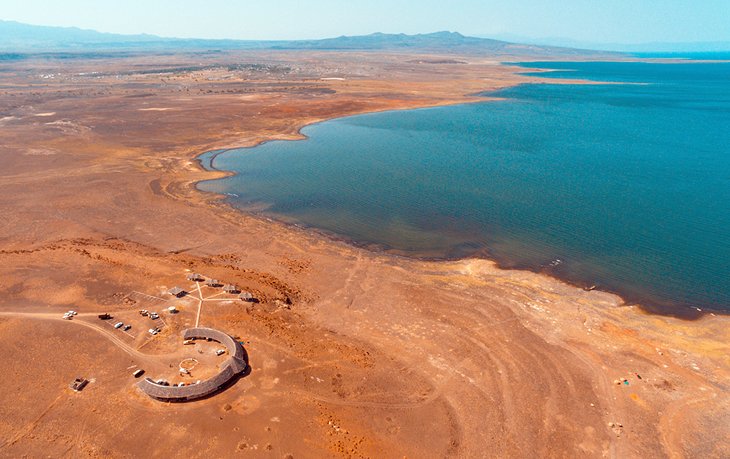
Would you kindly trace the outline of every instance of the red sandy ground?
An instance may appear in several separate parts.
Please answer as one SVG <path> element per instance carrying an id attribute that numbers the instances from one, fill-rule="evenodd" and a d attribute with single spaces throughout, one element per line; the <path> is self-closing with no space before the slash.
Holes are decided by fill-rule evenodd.
<path id="1" fill-rule="evenodd" d="M 229 457 L 246 454 L 265 457 L 730 457 L 729 324 L 727 317 L 708 314 L 693 321 L 650 315 L 605 292 L 587 292 L 535 273 L 499 270 L 489 261 L 422 262 L 365 251 L 270 221 L 238 213 L 212 196 L 195 191 L 194 182 L 217 175 L 202 170 L 192 158 L 210 149 L 254 144 L 270 138 L 298 138 L 298 130 L 307 123 L 347 114 L 474 101 L 470 94 L 530 80 L 489 58 L 362 53 L 274 52 L 152 55 L 91 59 L 35 59 L 0 64 L 0 345 L 0 455 L 4 457 Z M 144 305 L 123 300 L 133 290 L 163 297 L 165 289 L 186 283 L 188 269 L 239 285 L 261 298 L 261 303 L 204 303 L 200 324 L 224 330 L 246 342 L 252 372 L 219 395 L 188 404 L 165 404 L 147 398 L 135 388 L 134 368 L 175 379 L 178 361 L 196 351 L 182 346 L 179 332 L 195 322 L 197 302 L 179 300 L 180 315 L 164 316 L 169 325 L 154 339 L 145 333 L 147 321 L 135 312 Z M 94 317 L 106 311 L 133 325 L 133 338 Z M 214 370 L 213 346 L 201 358 L 200 374 Z M 77 394 L 67 386 L 78 375 L 93 381 Z M 59 318 L 71 307 L 81 313 L 71 322 Z M 229 64 L 257 64 L 229 70 Z M 630 385 L 613 383 L 625 377 Z"/>

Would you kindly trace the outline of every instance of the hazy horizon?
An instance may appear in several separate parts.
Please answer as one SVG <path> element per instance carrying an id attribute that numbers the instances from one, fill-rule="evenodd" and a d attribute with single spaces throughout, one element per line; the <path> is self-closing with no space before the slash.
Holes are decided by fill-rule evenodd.
<path id="1" fill-rule="evenodd" d="M 536 0 L 517 0 L 507 5 L 500 2 L 468 0 L 454 6 L 431 0 L 416 3 L 400 0 L 388 2 L 381 0 L 348 3 L 346 8 L 331 0 L 309 1 L 306 6 L 292 0 L 278 1 L 276 5 L 244 4 L 220 0 L 211 2 L 205 7 L 191 0 L 172 1 L 162 0 L 152 4 L 138 0 L 127 1 L 122 8 L 117 4 L 84 0 L 69 0 L 63 3 L 28 0 L 24 2 L 4 2 L 0 19 L 36 25 L 70 27 L 120 34 L 150 34 L 164 37 L 255 40 L 319 39 L 344 35 L 365 35 L 376 32 L 417 34 L 448 30 L 471 36 L 503 38 L 512 36 L 527 40 L 560 40 L 581 43 L 625 45 L 651 43 L 730 42 L 730 28 L 725 27 L 730 19 L 730 2 L 710 0 L 690 5 L 681 0 L 666 0 L 659 8 L 654 1 L 633 2 L 628 0 L 616 0 L 609 5 L 596 1 L 567 0 L 550 4 Z"/>

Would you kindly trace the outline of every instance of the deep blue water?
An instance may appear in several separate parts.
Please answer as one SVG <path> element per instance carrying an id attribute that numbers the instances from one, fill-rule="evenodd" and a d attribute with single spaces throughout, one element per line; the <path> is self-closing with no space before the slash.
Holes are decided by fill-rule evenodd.
<path id="1" fill-rule="evenodd" d="M 254 148 L 228 151 L 215 157 L 213 167 L 238 172 L 230 178 L 200 183 L 201 190 L 235 194 L 231 201 L 244 210 L 262 212 L 285 221 L 310 226 L 361 243 L 407 255 L 429 257 L 490 256 L 506 266 L 543 270 L 571 281 L 622 293 L 626 298 L 665 308 L 692 306 L 730 310 L 730 63 L 661 64 L 600 62 L 588 63 L 524 63 L 525 69 L 551 68 L 550 78 L 578 78 L 622 84 L 528 84 L 497 92 L 507 100 L 447 107 L 371 114 L 333 120 L 305 128 L 306 141 L 273 141 Z"/>
<path id="2" fill-rule="evenodd" d="M 663 58 L 678 59 L 701 60 L 730 60 L 730 51 L 706 51 L 704 52 L 664 52 L 642 53 L 634 53 L 635 56 L 643 58 Z"/>

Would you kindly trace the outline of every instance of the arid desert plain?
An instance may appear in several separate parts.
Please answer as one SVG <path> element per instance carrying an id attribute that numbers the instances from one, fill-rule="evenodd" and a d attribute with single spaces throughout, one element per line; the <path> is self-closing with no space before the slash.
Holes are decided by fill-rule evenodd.
<path id="1" fill-rule="evenodd" d="M 228 51 L 213 53 L 182 52 L 37 56 L 0 62 L 0 395 L 0 456 L 5 457 L 542 457 L 730 457 L 730 319 L 707 310 L 688 318 L 650 313 L 609 293 L 580 289 L 539 273 L 500 269 L 488 260 L 422 261 L 358 248 L 313 232 L 237 211 L 216 196 L 196 191 L 196 182 L 217 176 L 203 169 L 195 157 L 210 150 L 254 145 L 269 139 L 296 139 L 306 124 L 351 114 L 478 101 L 477 93 L 534 80 L 497 58 L 388 52 Z M 202 341 L 183 346 L 181 331 L 196 325 L 222 330 L 244 343 L 250 368 L 221 393 L 188 403 L 167 403 L 149 398 L 137 388 L 136 368 L 174 383 L 206 378 L 217 370 L 216 345 Z M 186 277 L 193 272 L 251 292 L 259 302 L 247 302 Z M 160 334 L 148 333 L 154 322 L 139 310 L 159 311 Z M 81 392 L 68 388 L 76 376 L 90 380 Z M 179 300 L 166 292 L 177 285 L 190 293 Z M 177 372 L 184 360 L 197 362 L 186 376 Z M 112 327 L 117 320 L 133 326 L 126 331 Z M 61 318 L 68 309 L 79 313 L 70 320 Z M 105 312 L 115 320 L 98 319 Z"/>

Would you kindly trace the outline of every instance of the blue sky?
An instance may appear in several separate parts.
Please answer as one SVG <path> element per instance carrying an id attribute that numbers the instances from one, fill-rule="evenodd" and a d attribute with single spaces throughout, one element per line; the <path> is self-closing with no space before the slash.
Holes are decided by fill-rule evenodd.
<path id="1" fill-rule="evenodd" d="M 305 1 L 285 0 L 236 1 L 232 0 L 130 0 L 119 1 L 88 0 L 0 0 L 0 19 L 45 25 L 75 26 L 116 33 L 149 33 L 165 36 L 211 38 L 268 39 L 316 38 L 384 32 L 420 33 L 443 30 L 457 31 L 469 35 L 484 36 L 557 37 L 592 42 L 634 43 L 659 42 L 730 41 L 730 0 L 427 0 L 415 1 L 393 0 L 309 0 Z"/>

